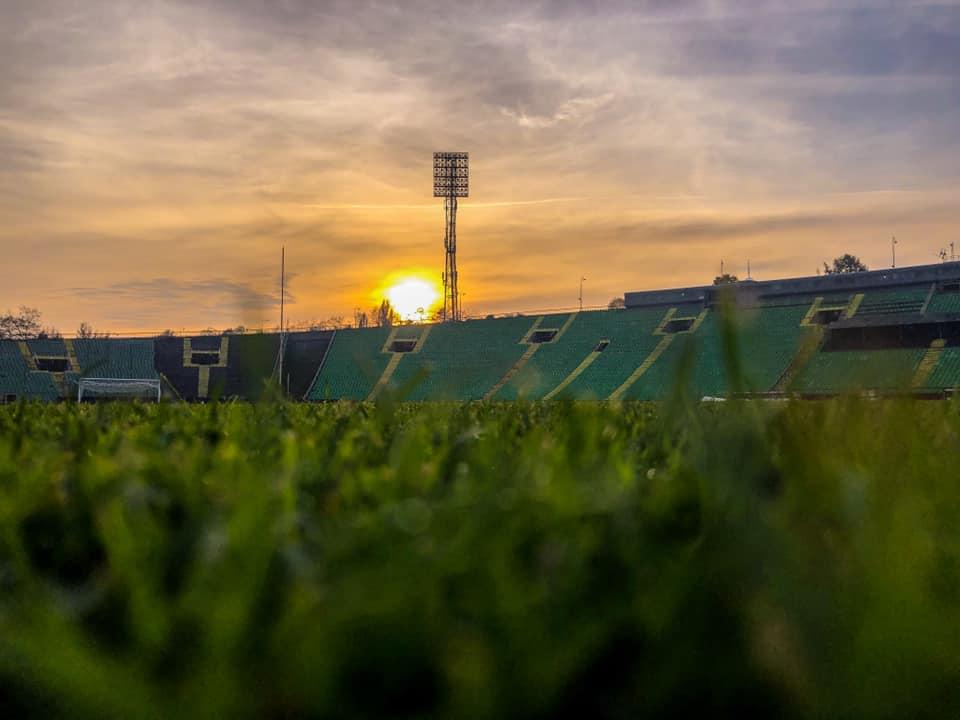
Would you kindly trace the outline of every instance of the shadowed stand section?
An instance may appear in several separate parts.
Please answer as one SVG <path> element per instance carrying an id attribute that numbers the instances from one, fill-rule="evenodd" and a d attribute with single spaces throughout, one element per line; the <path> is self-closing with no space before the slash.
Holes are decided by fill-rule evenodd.
<path id="1" fill-rule="evenodd" d="M 206 399 L 209 394 L 210 371 L 212 367 L 223 368 L 228 367 L 229 336 L 224 335 L 219 340 L 219 349 L 214 351 L 202 350 L 195 350 L 192 346 L 192 339 L 188 337 L 183 339 L 183 368 L 198 367 L 198 381 L 197 398 Z"/>

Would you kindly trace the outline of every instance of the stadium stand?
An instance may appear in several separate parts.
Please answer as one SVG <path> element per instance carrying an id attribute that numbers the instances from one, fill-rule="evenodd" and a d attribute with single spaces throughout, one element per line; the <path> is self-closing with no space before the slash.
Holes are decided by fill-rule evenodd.
<path id="1" fill-rule="evenodd" d="M 732 393 L 825 395 L 866 390 L 945 394 L 960 386 L 960 262 L 892 270 L 626 293 L 623 309 L 506 317 L 450 323 L 300 333 L 161 337 L 151 340 L 110 339 L 0 341 L 0 402 L 23 397 L 51 400 L 72 397 L 70 385 L 80 378 L 161 379 L 173 395 L 189 401 L 233 397 L 255 399 L 277 392 L 277 379 L 290 397 L 312 400 L 374 400 L 386 394 L 410 400 L 619 399 L 661 399 L 677 387 L 694 396 L 727 396 Z"/>

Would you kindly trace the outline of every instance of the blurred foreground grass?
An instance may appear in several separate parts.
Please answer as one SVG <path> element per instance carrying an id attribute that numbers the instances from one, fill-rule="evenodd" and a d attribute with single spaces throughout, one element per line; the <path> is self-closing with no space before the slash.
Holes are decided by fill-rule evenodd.
<path id="1" fill-rule="evenodd" d="M 826 402 L 635 405 L 572 404 L 298 405 L 19 405 L 0 408 L 0 711 L 4 716 L 157 717 L 623 717 L 691 711 L 800 717 L 950 717 L 960 712 L 960 406 L 944 402 L 835 400 Z"/>

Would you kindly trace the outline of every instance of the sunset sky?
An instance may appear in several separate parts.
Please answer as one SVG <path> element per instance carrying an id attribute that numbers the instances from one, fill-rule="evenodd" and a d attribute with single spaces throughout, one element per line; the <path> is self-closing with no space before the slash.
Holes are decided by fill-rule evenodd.
<path id="1" fill-rule="evenodd" d="M 71 333 L 82 320 L 114 332 L 276 323 L 280 245 L 286 245 L 293 323 L 344 315 L 375 304 L 387 277 L 419 272 L 438 279 L 443 266 L 443 208 L 431 193 L 433 150 L 469 151 L 472 195 L 459 206 L 459 264 L 466 313 L 575 307 L 581 275 L 586 305 L 599 305 L 626 291 L 711 282 L 721 263 L 743 277 L 749 258 L 755 279 L 812 274 L 823 261 L 850 251 L 876 269 L 890 264 L 890 236 L 898 236 L 897 264 L 931 263 L 960 233 L 960 2 L 734 0 L 391 2 L 279 0 L 107 1 L 0 0 L 0 312 L 25 304 L 41 309 L 46 322 Z"/>

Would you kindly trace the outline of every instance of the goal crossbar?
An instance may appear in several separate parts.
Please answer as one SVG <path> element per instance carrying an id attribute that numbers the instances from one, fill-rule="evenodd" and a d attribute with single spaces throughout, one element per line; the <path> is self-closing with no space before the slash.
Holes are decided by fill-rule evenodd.
<path id="1" fill-rule="evenodd" d="M 159 402 L 161 398 L 161 380 L 146 378 L 82 378 L 78 380 L 77 401 L 81 402 L 85 394 L 93 395 L 99 397 L 135 397 L 140 398 L 145 397 L 154 398 Z"/>

